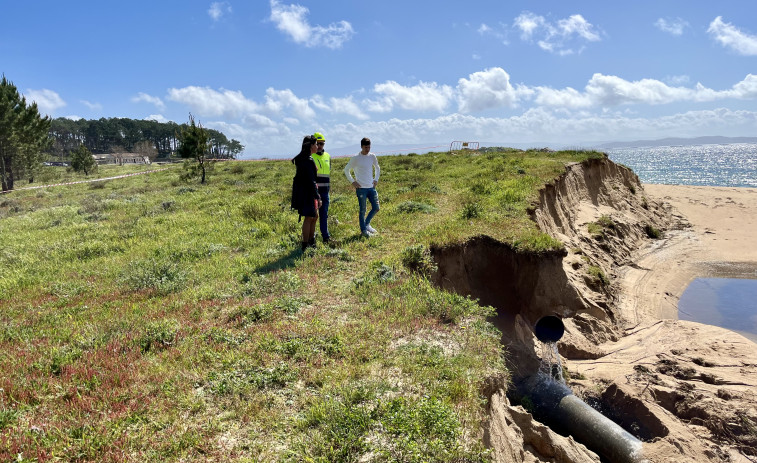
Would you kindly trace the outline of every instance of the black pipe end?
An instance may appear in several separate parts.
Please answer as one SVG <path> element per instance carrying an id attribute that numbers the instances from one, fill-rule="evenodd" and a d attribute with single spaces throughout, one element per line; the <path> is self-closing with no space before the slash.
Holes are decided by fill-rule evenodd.
<path id="1" fill-rule="evenodd" d="M 563 336 L 565 328 L 561 319 L 556 316 L 544 316 L 538 320 L 534 328 L 534 332 L 536 336 L 540 341 L 545 343 L 556 342 Z"/>

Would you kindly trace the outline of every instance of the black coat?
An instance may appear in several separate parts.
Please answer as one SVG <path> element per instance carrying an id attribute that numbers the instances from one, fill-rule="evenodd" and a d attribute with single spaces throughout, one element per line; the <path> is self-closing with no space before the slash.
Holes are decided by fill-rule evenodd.
<path id="1" fill-rule="evenodd" d="M 321 198 L 320 197 L 316 183 L 317 168 L 314 161 L 310 156 L 299 155 L 292 160 L 296 167 L 296 173 L 293 179 L 291 203 L 291 207 L 297 210 L 301 216 L 315 216 L 312 212 L 314 208 L 314 201 Z"/>

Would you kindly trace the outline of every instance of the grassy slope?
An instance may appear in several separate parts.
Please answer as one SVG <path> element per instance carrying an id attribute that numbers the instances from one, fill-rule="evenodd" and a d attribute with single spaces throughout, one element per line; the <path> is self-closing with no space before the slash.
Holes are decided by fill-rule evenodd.
<path id="1" fill-rule="evenodd" d="M 331 211 L 334 245 L 301 254 L 297 216 L 287 209 L 293 166 L 285 161 L 218 163 L 208 185 L 179 183 L 178 166 L 168 171 L 105 182 L 14 192 L 0 197 L 0 459 L 107 461 L 355 461 L 359 458 L 376 461 L 487 461 L 487 453 L 479 442 L 484 406 L 479 388 L 486 377 L 505 373 L 498 334 L 485 319 L 492 309 L 465 298 L 437 290 L 411 268 L 429 268 L 423 252 L 431 244 L 454 243 L 484 233 L 524 250 L 539 250 L 561 245 L 538 231 L 525 212 L 541 185 L 563 172 L 565 164 L 601 154 L 569 152 L 546 153 L 509 150 L 501 153 L 381 157 L 380 212 L 373 221 L 380 234 L 368 240 L 358 237 L 356 197 L 341 174 L 347 159 L 335 159 Z M 99 176 L 144 170 L 144 166 L 100 169 Z M 60 170 L 50 169 L 40 181 L 51 181 Z"/>

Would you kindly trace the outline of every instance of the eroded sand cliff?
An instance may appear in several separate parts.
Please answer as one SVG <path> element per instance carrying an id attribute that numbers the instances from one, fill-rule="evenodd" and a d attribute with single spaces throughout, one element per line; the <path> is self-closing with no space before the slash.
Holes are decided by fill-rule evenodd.
<path id="1" fill-rule="evenodd" d="M 440 268 L 434 277 L 440 286 L 479 298 L 481 302 L 496 307 L 513 379 L 534 374 L 539 364 L 539 348 L 530 328 L 543 315 L 559 315 L 565 322 L 566 334 L 557 346 L 570 375 L 568 383 L 576 395 L 595 406 L 644 442 L 644 457 L 654 462 L 757 461 L 757 344 L 722 328 L 675 320 L 677 299 L 692 278 L 711 276 L 749 277 L 757 266 L 757 251 L 743 231 L 757 216 L 757 189 L 689 190 L 685 187 L 643 186 L 633 172 L 606 159 L 571 165 L 561 177 L 543 189 L 531 215 L 542 230 L 565 243 L 565 251 L 537 255 L 517 253 L 506 245 L 482 236 L 462 245 L 431 250 Z M 512 405 L 501 387 L 491 387 L 490 414 L 484 437 L 500 462 L 577 462 L 600 461 L 595 454 L 570 438 L 561 437 L 537 422 L 521 407 Z M 694 216 L 717 220 L 708 227 L 691 221 L 675 207 L 680 195 L 670 196 L 670 188 L 684 188 L 679 193 L 696 197 L 694 205 L 721 207 L 717 214 Z M 737 208 L 738 222 L 728 209 Z M 746 245 L 750 251 L 738 253 Z"/>

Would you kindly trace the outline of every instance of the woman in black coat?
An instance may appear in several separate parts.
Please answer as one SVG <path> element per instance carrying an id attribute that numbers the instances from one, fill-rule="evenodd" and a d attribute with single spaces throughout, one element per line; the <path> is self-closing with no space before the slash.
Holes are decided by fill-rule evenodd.
<path id="1" fill-rule="evenodd" d="M 300 218 L 304 217 L 302 228 L 302 248 L 303 252 L 308 246 L 315 246 L 315 230 L 318 217 L 318 210 L 321 205 L 321 200 L 316 183 L 317 168 L 310 154 L 317 152 L 316 139 L 311 134 L 303 139 L 301 152 L 291 161 L 296 167 L 296 173 L 293 181 L 291 207 L 299 212 Z"/>

